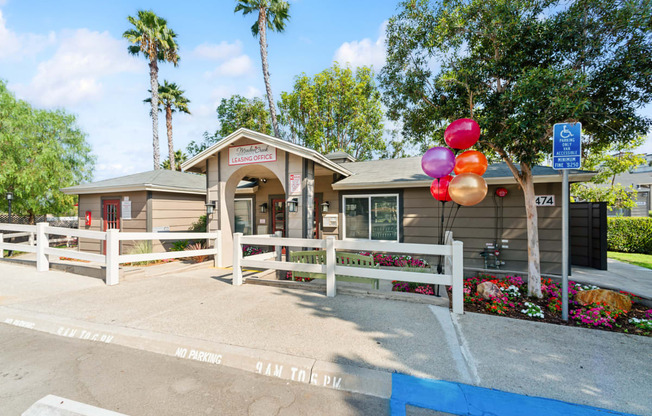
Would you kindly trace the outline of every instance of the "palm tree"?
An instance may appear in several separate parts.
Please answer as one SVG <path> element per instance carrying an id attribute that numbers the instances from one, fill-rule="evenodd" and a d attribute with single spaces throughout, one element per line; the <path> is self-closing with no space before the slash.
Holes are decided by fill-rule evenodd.
<path id="1" fill-rule="evenodd" d="M 176 166 L 174 170 L 179 171 L 182 169 L 180 167 L 182 163 L 183 163 L 188 159 L 188 155 L 187 154 L 182 151 L 184 150 L 179 149 L 174 152 L 174 159 L 176 162 Z M 171 167 L 170 163 L 170 159 L 169 158 L 165 160 L 164 160 L 160 167 L 163 169 L 172 170 Z"/>
<path id="2" fill-rule="evenodd" d="M 134 45 L 127 46 L 130 54 L 137 55 L 142 52 L 149 61 L 150 74 L 151 110 L 153 133 L 153 147 L 154 169 L 160 169 L 160 157 L 158 133 L 158 112 L 154 110 L 158 108 L 158 62 L 172 62 L 176 67 L 179 59 L 178 47 L 175 41 L 176 35 L 167 25 L 166 20 L 157 16 L 153 11 L 138 10 L 138 19 L 128 15 L 128 21 L 135 27 L 124 32 L 122 36 Z"/>
<path id="3" fill-rule="evenodd" d="M 163 85 L 159 85 L 158 90 L 158 95 L 160 99 L 160 102 L 165 110 L 166 116 L 166 123 L 168 140 L 169 160 L 169 169 L 175 170 L 175 155 L 173 143 L 172 124 L 172 113 L 176 111 L 183 112 L 187 114 L 190 114 L 188 107 L 189 100 L 183 96 L 184 91 L 179 89 L 176 83 L 169 83 L 165 79 Z M 149 98 L 144 100 L 144 102 L 151 102 L 151 98 Z M 160 107 L 162 107 L 159 104 L 159 111 L 162 111 Z"/>
<path id="4" fill-rule="evenodd" d="M 283 32 L 285 28 L 285 22 L 290 19 L 289 12 L 289 5 L 287 1 L 279 0 L 238 0 L 234 12 L 242 11 L 245 16 L 258 10 L 258 20 L 252 25 L 251 30 L 254 37 L 259 36 L 260 49 L 263 73 L 266 90 L 274 132 L 277 137 L 280 137 L 274 101 L 270 83 L 267 56 L 266 29 L 278 32 Z"/>

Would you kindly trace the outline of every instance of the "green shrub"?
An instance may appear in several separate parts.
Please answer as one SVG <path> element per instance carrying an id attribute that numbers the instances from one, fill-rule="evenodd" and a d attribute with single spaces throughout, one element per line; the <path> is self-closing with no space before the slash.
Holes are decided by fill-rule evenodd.
<path id="1" fill-rule="evenodd" d="M 152 253 L 152 247 L 150 241 L 141 240 L 136 242 L 131 249 L 128 254 L 147 254 Z M 144 266 L 149 265 L 153 261 L 141 261 L 137 262 L 130 263 L 133 265 L 140 266 Z"/>
<path id="2" fill-rule="evenodd" d="M 640 217 L 617 217 L 613 218 L 608 218 L 608 249 L 613 251 L 648 254 L 652 254 L 652 218 Z"/>
<path id="3" fill-rule="evenodd" d="M 206 232 L 207 228 L 207 217 L 206 215 L 202 215 L 197 221 L 197 222 L 193 223 L 190 230 L 196 232 Z"/>
<path id="4" fill-rule="evenodd" d="M 171 246 L 170 251 L 184 251 L 186 248 L 190 243 L 188 240 L 181 240 L 173 243 L 172 248 Z"/>

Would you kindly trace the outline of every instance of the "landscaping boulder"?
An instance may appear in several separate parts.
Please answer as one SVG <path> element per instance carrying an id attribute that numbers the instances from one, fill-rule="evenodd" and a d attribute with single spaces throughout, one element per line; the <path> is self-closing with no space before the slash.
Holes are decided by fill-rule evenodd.
<path id="1" fill-rule="evenodd" d="M 628 312 L 631 308 L 632 304 L 631 299 L 626 295 L 609 290 L 603 289 L 595 289 L 591 290 L 578 291 L 574 299 L 583 305 L 600 302 L 604 304 L 608 307 L 615 308 Z"/>
<path id="2" fill-rule="evenodd" d="M 501 292 L 498 286 L 492 282 L 488 281 L 481 283 L 477 285 L 477 293 L 485 299 L 489 299 L 493 297 L 500 296 Z"/>

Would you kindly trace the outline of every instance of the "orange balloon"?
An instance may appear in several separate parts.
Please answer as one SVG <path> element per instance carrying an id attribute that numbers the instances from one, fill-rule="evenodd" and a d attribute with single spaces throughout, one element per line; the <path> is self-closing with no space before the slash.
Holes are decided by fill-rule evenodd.
<path id="1" fill-rule="evenodd" d="M 487 193 L 488 188 L 485 180 L 480 176 L 474 173 L 462 173 L 462 174 L 455 176 L 451 181 L 448 188 L 449 195 L 453 201 L 459 204 L 459 205 L 468 206 L 476 205 L 484 199 Z"/>
<path id="2" fill-rule="evenodd" d="M 486 172 L 488 164 L 487 159 L 481 152 L 473 150 L 467 150 L 456 157 L 454 171 L 456 175 L 463 173 L 474 173 L 481 176 Z"/>

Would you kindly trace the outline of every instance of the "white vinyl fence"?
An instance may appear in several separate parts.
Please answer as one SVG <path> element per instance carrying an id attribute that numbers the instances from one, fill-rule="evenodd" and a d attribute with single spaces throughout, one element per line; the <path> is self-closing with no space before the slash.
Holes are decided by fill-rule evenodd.
<path id="1" fill-rule="evenodd" d="M 200 256 L 214 256 L 215 266 L 222 267 L 221 255 L 218 249 L 221 241 L 221 232 L 207 233 L 197 233 L 193 232 L 183 233 L 170 232 L 128 233 L 113 229 L 107 230 L 106 232 L 55 227 L 50 227 L 48 223 L 40 223 L 36 225 L 19 225 L 0 223 L 0 258 L 3 258 L 3 250 L 11 250 L 32 253 L 36 253 L 36 266 L 38 271 L 49 271 L 49 256 L 65 257 L 99 263 L 106 267 L 106 274 L 105 281 L 107 285 L 114 285 L 119 283 L 119 265 L 123 263 L 149 261 Z M 204 240 L 212 242 L 213 247 L 205 249 L 156 253 L 130 254 L 119 254 L 120 241 L 136 241 L 138 240 Z M 50 235 L 58 235 L 97 240 L 106 242 L 106 254 L 100 254 L 68 249 L 50 247 Z M 15 237 L 19 234 L 3 234 L 4 231 L 17 231 L 21 233 L 32 233 L 36 235 L 35 244 L 27 243 L 18 244 L 5 242 L 6 237 Z"/>
<path id="2" fill-rule="evenodd" d="M 351 276 L 392 281 L 395 280 L 428 284 L 452 286 L 452 298 L 453 312 L 459 314 L 463 313 L 463 242 L 453 240 L 451 232 L 446 234 L 446 244 L 442 245 L 415 244 L 369 241 L 336 240 L 332 235 L 322 239 L 283 238 L 274 236 L 246 236 L 235 232 L 233 250 L 233 285 L 243 284 L 242 267 L 321 273 L 326 275 L 327 296 L 332 297 L 336 295 L 337 287 L 336 275 Z M 345 266 L 336 264 L 336 250 L 345 250 L 359 252 L 378 252 L 408 254 L 414 256 L 444 256 L 444 274 L 415 272 L 409 271 Z M 242 245 L 254 245 L 277 246 L 277 253 L 279 246 L 298 248 L 302 247 L 326 250 L 326 264 L 310 264 L 269 260 L 270 254 L 242 258 Z"/>

